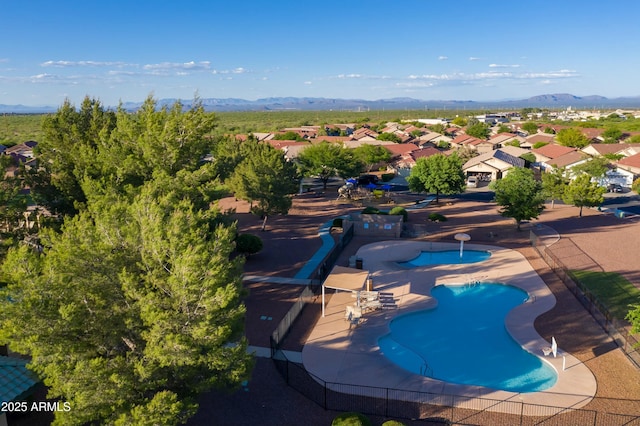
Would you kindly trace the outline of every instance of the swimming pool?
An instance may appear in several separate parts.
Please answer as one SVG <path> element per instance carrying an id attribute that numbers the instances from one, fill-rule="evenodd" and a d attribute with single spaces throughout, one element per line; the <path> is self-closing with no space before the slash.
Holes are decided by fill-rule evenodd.
<path id="1" fill-rule="evenodd" d="M 464 250 L 461 257 L 459 250 L 448 250 L 444 251 L 421 251 L 420 255 L 408 261 L 398 262 L 399 265 L 413 267 L 430 265 L 449 264 L 463 264 L 480 262 L 488 259 L 491 255 L 490 251 L 470 250 Z"/>
<path id="2" fill-rule="evenodd" d="M 516 287 L 496 283 L 451 286 L 443 285 L 434 287 L 431 293 L 438 301 L 437 307 L 404 315 L 392 320 L 390 324 L 390 333 L 380 338 L 378 344 L 383 354 L 394 363 L 411 372 L 452 383 L 474 385 L 515 392 L 534 392 L 548 389 L 557 382 L 557 372 L 538 357 L 526 351 L 510 336 L 505 327 L 505 315 L 516 306 L 527 301 L 527 293 Z"/>

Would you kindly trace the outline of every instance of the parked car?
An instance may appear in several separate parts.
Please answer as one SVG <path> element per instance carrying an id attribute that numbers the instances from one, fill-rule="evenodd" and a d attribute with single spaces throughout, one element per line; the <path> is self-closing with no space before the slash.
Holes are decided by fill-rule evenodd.
<path id="1" fill-rule="evenodd" d="M 366 175 L 361 175 L 358 179 L 358 185 L 360 185 L 377 184 L 379 180 L 377 176 L 369 174 L 364 174 Z"/>
<path id="2" fill-rule="evenodd" d="M 607 192 L 614 193 L 619 193 L 623 192 L 623 187 L 619 184 L 612 183 L 607 186 Z"/>
<path id="3" fill-rule="evenodd" d="M 467 187 L 472 188 L 477 188 L 478 186 L 478 178 L 475 176 L 469 176 L 467 179 Z"/>

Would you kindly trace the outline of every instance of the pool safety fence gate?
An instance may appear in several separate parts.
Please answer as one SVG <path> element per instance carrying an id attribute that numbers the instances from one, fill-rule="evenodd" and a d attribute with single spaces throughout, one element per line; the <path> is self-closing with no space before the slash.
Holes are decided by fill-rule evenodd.
<path id="1" fill-rule="evenodd" d="M 423 392 L 326 382 L 308 372 L 301 364 L 288 361 L 282 352 L 272 359 L 288 385 L 326 410 L 341 412 L 358 412 L 363 414 L 402 419 L 419 419 L 434 424 L 458 424 L 484 426 L 543 425 L 572 426 L 597 426 L 640 425 L 640 414 L 617 414 L 609 412 L 584 409 L 574 409 L 526 403 L 518 400 L 503 401 L 485 398 Z M 634 406 L 640 407 L 640 401 L 623 401 L 633 405 L 630 412 L 639 413 Z"/>
<path id="2" fill-rule="evenodd" d="M 639 348 L 640 342 L 637 335 L 632 335 L 630 324 L 613 316 L 607 306 L 603 303 L 578 280 L 571 274 L 569 268 L 555 255 L 551 249 L 541 242 L 541 238 L 536 234 L 534 228 L 530 232 L 530 238 L 532 245 L 547 264 L 562 281 L 567 288 L 573 293 L 576 298 L 584 307 L 605 331 L 617 344 L 636 367 L 640 369 L 640 352 Z M 568 242 L 576 248 L 574 249 L 580 250 L 572 241 Z M 596 268 L 592 267 L 588 269 L 597 269 L 602 270 L 598 264 Z M 563 240 L 570 240 L 570 238 L 563 238 Z"/>

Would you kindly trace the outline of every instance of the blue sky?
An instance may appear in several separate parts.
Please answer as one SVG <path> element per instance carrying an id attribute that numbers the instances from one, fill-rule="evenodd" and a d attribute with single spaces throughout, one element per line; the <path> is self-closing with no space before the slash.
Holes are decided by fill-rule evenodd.
<path id="1" fill-rule="evenodd" d="M 0 104 L 59 105 L 68 97 L 77 106 L 86 95 L 101 100 L 104 105 L 117 105 L 119 101 L 141 101 L 150 94 L 157 98 L 240 98 L 252 100 L 279 96 L 375 99 L 409 97 L 425 100 L 457 99 L 483 101 L 524 98 L 547 93 L 565 93 L 614 97 L 640 95 L 640 26 L 634 21 L 640 14 L 640 2 L 633 0 L 606 2 L 591 0 L 538 0 L 503 2 L 421 0 L 263 1 L 123 0 L 99 1 L 3 0 L 0 12 Z"/>

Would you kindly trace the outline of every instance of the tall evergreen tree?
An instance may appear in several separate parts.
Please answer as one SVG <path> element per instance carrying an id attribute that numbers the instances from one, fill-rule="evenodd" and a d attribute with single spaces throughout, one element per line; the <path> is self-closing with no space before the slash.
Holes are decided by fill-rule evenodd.
<path id="1" fill-rule="evenodd" d="M 185 113 L 180 106 L 158 110 L 150 97 L 142 110 L 132 115 L 105 113 L 97 102 L 86 100 L 79 112 L 67 103 L 47 122 L 49 135 L 42 154 L 52 167 L 46 171 L 51 183 L 78 210 L 76 215 L 67 217 L 60 232 L 45 230 L 39 234 L 43 250 L 35 251 L 25 244 L 10 250 L 2 267 L 2 281 L 8 284 L 0 292 L 0 344 L 8 344 L 11 350 L 31 356 L 31 367 L 49 388 L 49 396 L 71 402 L 72 411 L 56 413 L 55 424 L 181 424 L 196 411 L 198 395 L 213 387 L 236 387 L 249 376 L 252 362 L 242 333 L 244 313 L 240 260 L 231 259 L 236 231 L 227 216 L 212 208 L 218 196 L 214 165 L 201 162 L 213 121 L 200 107 Z"/>

